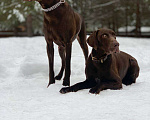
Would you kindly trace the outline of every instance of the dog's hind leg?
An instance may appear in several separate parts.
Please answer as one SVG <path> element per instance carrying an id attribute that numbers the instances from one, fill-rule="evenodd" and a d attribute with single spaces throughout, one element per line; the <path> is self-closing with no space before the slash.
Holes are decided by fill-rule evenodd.
<path id="1" fill-rule="evenodd" d="M 59 73 L 55 78 L 56 80 L 60 80 L 62 78 L 65 66 L 65 47 L 61 47 L 63 46 L 59 47 L 58 48 L 59 54 L 61 58 L 62 62 L 62 64 L 61 69 Z"/>
<path id="2" fill-rule="evenodd" d="M 137 61 L 133 58 L 132 58 L 128 61 L 130 62 L 130 66 L 125 77 L 123 78 L 122 83 L 126 85 L 131 85 L 131 84 L 136 82 L 136 79 L 139 75 L 139 67 Z"/>
<path id="3" fill-rule="evenodd" d="M 87 61 L 88 55 L 88 47 L 86 41 L 86 33 L 84 21 L 82 21 L 81 29 L 78 35 L 77 39 L 81 47 L 84 54 L 85 60 L 86 61 Z"/>

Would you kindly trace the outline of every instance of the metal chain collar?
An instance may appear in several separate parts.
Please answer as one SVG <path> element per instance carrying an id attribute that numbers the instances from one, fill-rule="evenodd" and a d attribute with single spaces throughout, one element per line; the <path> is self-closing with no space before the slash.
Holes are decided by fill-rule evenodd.
<path id="1" fill-rule="evenodd" d="M 60 0 L 60 1 L 51 7 L 46 9 L 41 9 L 45 12 L 49 12 L 55 9 L 61 5 L 61 4 L 65 3 L 65 0 Z"/>

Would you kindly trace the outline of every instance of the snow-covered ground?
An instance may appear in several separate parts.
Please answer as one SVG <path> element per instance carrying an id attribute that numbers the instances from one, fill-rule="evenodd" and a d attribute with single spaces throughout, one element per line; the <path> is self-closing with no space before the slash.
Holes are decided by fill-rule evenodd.
<path id="1" fill-rule="evenodd" d="M 46 51 L 46 45 L 44 37 L 23 38 L 15 38 L 0 38 L 0 120 L 150 120 L 150 39 L 124 38 L 119 37 L 117 38 L 120 43 L 120 50 L 127 52 L 133 56 L 137 59 L 140 67 L 140 75 L 137 80 L 137 83 L 129 86 L 123 86 L 123 90 L 107 90 L 103 91 L 98 95 L 89 94 L 88 90 L 82 90 L 76 93 L 60 94 L 59 91 L 62 87 L 62 81 L 56 81 L 56 83 L 47 88 L 48 80 L 48 61 Z M 71 85 L 81 81 L 85 80 L 85 76 L 84 72 L 85 66 L 83 54 L 79 45 L 77 41 L 73 42 L 72 60 L 72 64 Z M 55 75 L 59 72 L 61 63 L 60 58 L 58 54 L 57 46 L 55 46 Z"/>

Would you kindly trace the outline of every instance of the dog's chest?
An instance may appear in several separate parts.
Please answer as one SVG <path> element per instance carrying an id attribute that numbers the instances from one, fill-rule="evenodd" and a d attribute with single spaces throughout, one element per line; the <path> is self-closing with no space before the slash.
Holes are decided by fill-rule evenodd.
<path id="1" fill-rule="evenodd" d="M 101 79 L 102 78 L 107 78 L 110 73 L 110 65 L 106 63 L 107 64 L 103 63 L 93 63 L 93 65 L 94 65 L 97 72 L 96 71 L 96 76 Z"/>
<path id="2" fill-rule="evenodd" d="M 61 37 L 61 35 L 57 32 L 58 31 L 54 29 L 53 26 L 47 25 L 45 32 L 45 35 L 48 36 L 48 40 L 47 38 L 48 42 L 51 41 L 52 41 L 59 46 L 64 46 L 65 44 Z"/>

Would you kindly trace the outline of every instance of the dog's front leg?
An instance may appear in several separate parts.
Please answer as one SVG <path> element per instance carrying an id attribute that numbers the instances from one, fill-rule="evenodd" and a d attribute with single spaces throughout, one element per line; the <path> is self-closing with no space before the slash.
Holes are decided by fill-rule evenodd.
<path id="1" fill-rule="evenodd" d="M 93 94 L 99 94 L 101 90 L 101 80 L 99 78 L 95 78 L 96 85 L 95 86 L 91 88 L 89 92 Z"/>
<path id="2" fill-rule="evenodd" d="M 48 88 L 49 86 L 49 85 L 55 83 L 54 74 L 54 67 L 53 69 L 54 65 L 54 52 L 53 41 L 49 41 L 47 44 L 47 53 L 49 61 L 49 79 Z"/>
<path id="3" fill-rule="evenodd" d="M 119 77 L 116 75 L 112 76 L 112 79 L 108 80 L 101 80 L 95 87 L 91 88 L 89 92 L 93 94 L 99 94 L 100 92 L 100 91 L 108 89 L 117 90 L 122 88 L 122 85 L 120 77 Z"/>
<path id="4" fill-rule="evenodd" d="M 71 61 L 71 55 L 72 47 L 72 43 L 67 43 L 66 48 L 66 58 L 65 71 L 65 76 L 63 81 L 63 85 L 66 86 L 70 86 L 70 81 L 71 67 L 71 63 L 70 65 Z"/>
<path id="5" fill-rule="evenodd" d="M 60 90 L 60 93 L 64 94 L 70 92 L 77 92 L 79 90 L 91 88 L 95 86 L 96 84 L 96 82 L 94 80 L 90 79 L 86 79 L 85 81 L 81 82 L 78 83 L 70 87 L 65 87 Z"/>

